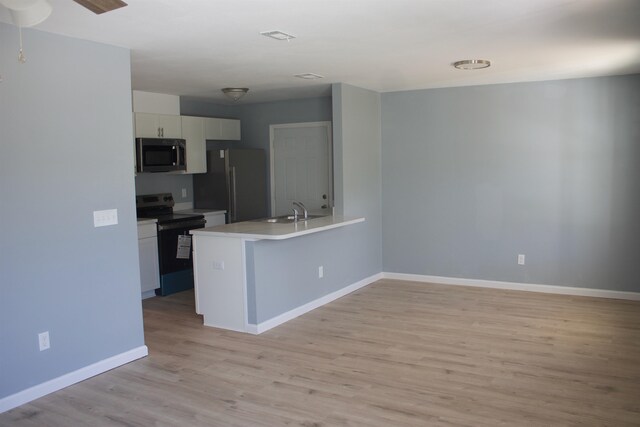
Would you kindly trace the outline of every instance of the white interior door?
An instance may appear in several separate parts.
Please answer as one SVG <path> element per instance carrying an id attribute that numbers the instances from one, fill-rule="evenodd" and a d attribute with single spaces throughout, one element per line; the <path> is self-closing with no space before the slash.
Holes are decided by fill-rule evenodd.
<path id="1" fill-rule="evenodd" d="M 272 215 L 276 216 L 291 213 L 293 201 L 302 202 L 310 212 L 319 212 L 330 213 L 332 197 L 331 132 L 331 122 L 315 122 L 277 125 L 271 125 L 270 129 L 271 137 L 271 181 Z"/>

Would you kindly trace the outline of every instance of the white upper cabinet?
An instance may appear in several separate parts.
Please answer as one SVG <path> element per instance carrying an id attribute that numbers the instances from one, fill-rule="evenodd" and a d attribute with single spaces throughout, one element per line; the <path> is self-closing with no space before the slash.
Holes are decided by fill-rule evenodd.
<path id="1" fill-rule="evenodd" d="M 165 138 L 182 138 L 182 123 L 181 116 L 175 115 L 171 115 L 144 113 L 135 113 L 135 133 L 136 137 Z"/>
<path id="2" fill-rule="evenodd" d="M 205 128 L 205 122 L 207 119 L 201 117 L 181 116 L 182 124 L 182 138 L 186 140 L 186 158 L 187 168 L 185 173 L 202 173 L 206 172 L 206 151 Z"/>
<path id="3" fill-rule="evenodd" d="M 205 118 L 205 138 L 208 140 L 227 140 L 232 141 L 241 139 L 241 131 L 240 120 L 234 119 Z"/>

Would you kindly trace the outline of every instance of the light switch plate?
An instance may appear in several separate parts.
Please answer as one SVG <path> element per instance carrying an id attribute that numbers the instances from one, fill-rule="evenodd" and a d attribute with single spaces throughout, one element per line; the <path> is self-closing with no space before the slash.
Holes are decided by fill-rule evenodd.
<path id="1" fill-rule="evenodd" d="M 223 150 L 219 150 L 219 154 L 220 158 L 225 158 L 225 151 Z"/>
<path id="2" fill-rule="evenodd" d="M 94 221 L 94 227 L 100 227 L 118 224 L 118 220 L 117 209 L 108 209 L 110 210 L 93 211 Z"/>

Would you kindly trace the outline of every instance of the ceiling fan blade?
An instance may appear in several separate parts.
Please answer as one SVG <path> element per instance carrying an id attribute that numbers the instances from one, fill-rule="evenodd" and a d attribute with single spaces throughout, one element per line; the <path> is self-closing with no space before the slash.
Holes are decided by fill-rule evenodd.
<path id="1" fill-rule="evenodd" d="M 111 11 L 128 5 L 126 3 L 120 0 L 73 0 L 77 3 L 92 11 L 97 14 L 102 14 L 102 13 Z"/>

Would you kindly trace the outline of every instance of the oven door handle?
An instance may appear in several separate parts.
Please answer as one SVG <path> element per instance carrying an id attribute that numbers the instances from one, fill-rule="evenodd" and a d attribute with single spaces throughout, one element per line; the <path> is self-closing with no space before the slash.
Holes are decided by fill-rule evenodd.
<path id="1" fill-rule="evenodd" d="M 199 220 L 183 221 L 181 222 L 158 225 L 157 227 L 158 231 L 172 230 L 177 229 L 191 229 L 200 228 L 204 227 L 206 222 L 205 219 L 197 219 Z"/>

